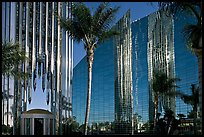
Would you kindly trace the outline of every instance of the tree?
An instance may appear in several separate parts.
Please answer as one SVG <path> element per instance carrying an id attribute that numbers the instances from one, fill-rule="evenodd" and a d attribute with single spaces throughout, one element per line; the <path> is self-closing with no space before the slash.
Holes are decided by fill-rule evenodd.
<path id="1" fill-rule="evenodd" d="M 170 15 L 174 15 L 177 13 L 185 12 L 191 14 L 196 19 L 197 23 L 195 24 L 185 24 L 187 25 L 183 28 L 183 32 L 186 39 L 187 45 L 193 52 L 197 56 L 198 62 L 199 83 L 199 87 L 200 89 L 199 94 L 200 116 L 201 120 L 199 121 L 202 121 L 202 1 L 192 1 L 188 2 L 159 2 L 159 8 L 163 11 L 165 11 L 168 16 Z M 201 133 L 202 131 L 202 122 L 201 124 Z"/>
<path id="2" fill-rule="evenodd" d="M 2 135 L 12 135 L 12 127 L 9 126 L 11 125 L 4 125 L 3 123 L 2 128 Z"/>
<path id="3" fill-rule="evenodd" d="M 155 71 L 153 75 L 152 86 L 153 91 L 154 95 L 154 128 L 156 128 L 157 117 L 158 111 L 158 102 L 160 97 L 165 94 L 169 92 L 170 92 L 170 90 L 178 86 L 175 85 L 176 80 L 177 81 L 181 79 L 177 78 L 172 78 L 166 77 L 168 76 L 164 73 L 160 71 Z"/>
<path id="4" fill-rule="evenodd" d="M 163 118 L 158 119 L 157 126 L 157 135 L 177 135 L 178 133 L 178 125 L 180 124 L 180 120 L 175 119 L 174 112 L 170 109 L 166 109 Z"/>
<path id="5" fill-rule="evenodd" d="M 26 73 L 20 70 L 18 70 L 18 66 L 23 62 L 30 59 L 26 56 L 26 52 L 20 49 L 20 46 L 18 42 L 14 43 L 11 41 L 4 41 L 2 44 L 2 75 L 5 76 L 12 77 L 17 80 L 24 80 L 28 78 L 28 73 Z M 9 90 L 8 90 L 6 95 L 5 91 L 2 92 L 2 99 L 7 98 L 7 112 L 8 114 L 8 110 L 9 104 L 8 103 L 10 98 L 12 98 L 13 96 L 11 95 L 9 95 Z M 14 130 L 14 134 L 16 134 L 17 131 L 19 126 L 17 124 L 19 120 L 15 120 L 17 119 L 15 115 L 16 113 L 15 111 L 14 114 L 14 127 L 13 125 Z M 17 102 L 15 89 L 14 92 L 14 101 L 15 102 Z M 17 105 L 17 103 L 15 103 L 13 104 Z M 7 119 L 7 124 L 8 122 L 8 118 Z M 4 104 L 4 99 L 3 102 Z M 8 115 L 6 116 L 8 117 Z"/>
<path id="6" fill-rule="evenodd" d="M 63 124 L 63 134 L 66 135 L 71 135 L 75 132 L 76 132 L 79 127 L 79 123 L 76 121 L 76 117 L 74 116 L 72 117 L 66 118 L 65 122 Z"/>
<path id="7" fill-rule="evenodd" d="M 2 43 L 2 75 L 6 75 L 15 77 L 19 79 L 26 79 L 28 76 L 28 74 L 21 71 L 18 71 L 17 68 L 20 63 L 25 61 L 29 59 L 28 58 L 25 53 L 25 51 L 21 50 L 20 51 L 20 47 L 19 43 L 8 42 L 4 41 L 6 42 Z"/>
<path id="8" fill-rule="evenodd" d="M 90 110 L 91 90 L 92 72 L 92 68 L 94 56 L 94 51 L 100 43 L 101 43 L 112 36 L 117 35 L 118 33 L 110 28 L 111 24 L 114 18 L 114 14 L 118 11 L 119 7 L 112 8 L 108 8 L 108 4 L 107 2 L 101 3 L 92 16 L 91 13 L 90 9 L 85 6 L 85 4 L 76 2 L 72 4 L 72 18 L 66 19 L 64 19 L 59 16 L 60 21 L 63 28 L 68 31 L 75 41 L 79 42 L 82 41 L 84 45 L 84 49 L 86 50 L 87 59 L 88 67 L 88 88 L 86 106 L 85 127 L 85 129 L 84 134 L 87 135 L 87 129 L 89 117 Z"/>
<path id="9" fill-rule="evenodd" d="M 193 115 L 194 121 L 194 134 L 197 134 L 197 126 L 196 122 L 198 110 L 197 110 L 199 102 L 199 90 L 200 89 L 196 88 L 195 84 L 192 84 L 191 87 L 192 94 L 190 95 L 186 94 L 182 92 L 176 91 L 177 92 L 172 92 L 168 94 L 166 94 L 170 96 L 172 95 L 174 96 L 175 94 L 178 98 L 179 97 L 185 102 L 183 103 L 190 104 L 192 106 L 193 110 L 190 114 L 192 118 Z"/>

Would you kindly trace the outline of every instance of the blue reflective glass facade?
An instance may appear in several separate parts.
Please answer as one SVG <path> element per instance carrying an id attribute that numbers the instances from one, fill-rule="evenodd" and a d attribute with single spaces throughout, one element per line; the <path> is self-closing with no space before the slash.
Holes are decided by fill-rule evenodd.
<path id="1" fill-rule="evenodd" d="M 196 56 L 193 54 L 192 54 L 190 50 L 186 45 L 185 39 L 182 32 L 185 25 L 188 24 L 196 24 L 194 17 L 190 16 L 187 16 L 187 15 L 183 13 L 178 15 L 174 18 L 174 31 L 175 59 L 175 66 L 176 76 L 180 78 L 181 80 L 182 81 L 178 81 L 177 84 L 180 88 L 177 89 L 190 95 L 192 94 L 191 88 L 191 84 L 196 84 L 197 87 L 199 82 L 198 79 L 198 62 Z M 177 98 L 176 105 L 176 112 L 179 113 L 177 114 L 182 113 L 186 115 L 192 110 L 192 107 L 191 106 L 186 104 L 179 98 Z"/>
<path id="2" fill-rule="evenodd" d="M 198 87 L 198 64 L 196 56 L 192 54 L 186 45 L 184 36 L 182 32 L 185 24 L 195 23 L 191 16 L 189 16 L 185 13 L 180 14 L 175 16 L 172 20 L 164 16 L 159 19 L 157 14 L 153 13 L 143 18 L 132 22 L 132 58 L 133 84 L 134 106 L 134 114 L 141 116 L 141 117 L 136 128 L 140 131 L 142 125 L 147 122 L 153 120 L 154 107 L 150 84 L 148 81 L 148 77 L 151 77 L 151 70 L 156 69 L 150 65 L 151 61 L 158 60 L 153 56 L 158 56 L 153 52 L 154 46 L 151 52 L 147 49 L 151 41 L 153 46 L 155 42 L 163 43 L 159 40 L 164 38 L 167 34 L 167 42 L 163 45 L 173 45 L 173 48 L 167 48 L 169 52 L 172 56 L 169 61 L 166 61 L 166 63 L 171 62 L 171 68 L 169 68 L 167 72 L 169 73 L 173 72 L 172 76 L 182 79 L 175 84 L 181 88 L 175 89 L 190 95 L 192 94 L 191 88 L 191 84 L 196 84 Z M 188 113 L 192 110 L 192 106 L 186 104 L 178 97 L 176 97 L 175 100 L 171 100 L 170 107 L 175 111 L 175 115 L 180 114 L 184 114 L 187 118 Z M 155 28 L 158 29 L 154 38 L 152 31 L 151 33 L 150 28 L 154 25 L 153 21 L 157 18 Z M 164 113 L 163 109 L 159 109 L 160 112 Z M 160 28 L 156 27 L 161 22 L 160 26 Z M 169 31 L 165 32 L 161 32 L 169 29 Z M 162 20 L 159 23 L 158 20 Z M 163 33 L 161 36 L 160 33 Z M 164 68 L 167 66 L 166 64 Z M 152 58 L 149 57 L 152 56 Z"/>
<path id="3" fill-rule="evenodd" d="M 173 89 L 174 90 L 179 90 L 187 94 L 191 94 L 191 84 L 198 84 L 198 65 L 196 56 L 188 51 L 182 31 L 186 23 L 194 23 L 191 17 L 184 13 L 177 15 L 173 18 L 169 18 L 159 14 L 153 13 L 139 20 L 133 21 L 131 24 L 131 37 L 128 39 L 131 46 L 131 58 L 132 60 L 130 64 L 132 68 L 132 89 L 131 93 L 133 96 L 133 104 L 129 105 L 133 107 L 130 115 L 133 119 L 133 125 L 134 131 L 143 132 L 148 129 L 150 121 L 153 121 L 154 111 L 153 104 L 154 100 L 150 81 L 152 76 L 153 70 L 157 69 L 157 68 L 167 73 L 171 77 L 177 77 L 182 79 L 175 84 L 181 88 Z M 115 87 L 120 86 L 120 83 L 116 84 L 117 77 L 121 76 L 115 72 L 120 70 L 114 68 L 115 62 L 120 59 L 114 57 L 120 57 L 115 55 L 115 51 L 118 49 L 114 49 L 115 39 L 110 39 L 97 48 L 94 55 L 92 87 L 91 103 L 90 120 L 89 119 L 90 126 L 93 130 L 98 128 L 100 132 L 108 129 L 113 132 L 117 131 L 117 120 L 116 115 L 119 111 L 117 109 L 121 102 L 116 96 Z M 74 68 L 73 87 L 73 115 L 76 116 L 77 120 L 80 124 L 84 123 L 85 115 L 86 102 L 88 75 L 86 57 Z M 179 98 L 174 97 L 174 98 L 163 97 L 163 105 L 170 108 L 175 111 L 175 115 L 181 113 L 186 115 L 192 110 L 191 106 L 186 104 Z M 109 126 L 100 126 L 101 127 L 105 127 L 99 129 L 99 124 L 107 121 L 109 122 Z M 159 112 L 164 112 L 160 103 Z M 155 48 L 160 48 L 161 52 L 156 52 Z"/>
<path id="4" fill-rule="evenodd" d="M 112 40 L 108 39 L 104 44 L 99 46 L 95 52 L 94 59 L 94 61 L 92 71 L 93 72 L 92 79 L 92 90 L 91 99 L 90 118 L 89 123 L 95 122 L 114 121 L 114 64 Z M 77 117 L 76 118 L 80 125 L 84 122 L 85 118 L 86 98 L 87 94 L 88 72 L 86 58 L 85 56 L 74 69 L 73 86 L 73 115 Z"/>
<path id="5" fill-rule="evenodd" d="M 131 24 L 132 34 L 132 61 L 133 81 L 133 87 L 134 105 L 133 103 L 134 109 L 134 113 L 136 113 L 141 116 L 139 123 L 144 123 L 148 121 L 149 117 L 148 118 L 149 110 L 149 97 L 148 78 L 148 71 L 147 54 L 148 28 L 148 18 L 146 17 L 134 22 Z M 138 127 L 139 128 L 143 125 L 139 124 Z"/>
<path id="6" fill-rule="evenodd" d="M 92 71 L 93 75 L 92 76 L 92 83 L 91 104 L 90 111 L 89 126 L 93 128 L 93 129 L 97 129 L 97 125 L 107 122 L 110 125 L 108 130 L 110 131 L 111 129 L 111 124 L 114 120 L 114 64 L 112 40 L 107 40 L 104 44 L 99 46 L 95 52 L 94 59 L 94 61 Z M 79 124 L 80 125 L 84 124 L 85 119 L 86 99 L 87 94 L 88 72 L 86 58 L 85 56 L 74 69 L 73 86 L 73 116 L 76 116 L 76 119 Z M 101 130 L 102 132 L 103 128 L 102 126 L 99 131 Z"/>
<path id="7" fill-rule="evenodd" d="M 92 70 L 92 89 L 91 98 L 89 126 L 91 127 L 92 131 L 96 130 L 97 132 L 130 134 L 132 131 L 132 83 L 131 52 L 131 41 L 128 39 L 131 39 L 130 20 L 130 11 L 128 11 L 113 28 L 120 31 L 120 35 L 112 38 L 106 41 L 95 50 L 93 67 Z M 76 116 L 76 119 L 79 123 L 79 125 L 83 124 L 85 119 L 86 100 L 87 92 L 88 74 L 86 58 L 85 56 L 80 62 L 74 69 L 73 86 L 73 116 Z"/>

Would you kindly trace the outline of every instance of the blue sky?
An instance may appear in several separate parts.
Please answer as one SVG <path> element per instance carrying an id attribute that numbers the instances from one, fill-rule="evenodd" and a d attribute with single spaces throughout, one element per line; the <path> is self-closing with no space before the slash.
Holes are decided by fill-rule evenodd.
<path id="1" fill-rule="evenodd" d="M 110 2 L 110 6 L 120 6 L 120 8 L 116 16 L 115 24 L 125 13 L 129 8 L 131 12 L 131 21 L 137 20 L 146 16 L 157 10 L 157 2 L 151 2 L 153 3 L 147 2 Z M 42 92 L 41 83 L 41 78 L 39 79 L 37 79 L 37 87 L 35 92 L 32 92 L 32 100 L 31 104 L 28 104 L 28 109 L 40 108 L 49 110 L 50 109 L 48 105 L 46 105 L 46 90 L 44 93 Z M 74 43 L 74 66 L 78 64 L 79 62 L 85 55 L 86 54 L 83 46 L 82 43 Z M 89 8 L 93 8 L 93 11 L 101 3 L 99 2 L 85 2 L 85 3 Z"/>

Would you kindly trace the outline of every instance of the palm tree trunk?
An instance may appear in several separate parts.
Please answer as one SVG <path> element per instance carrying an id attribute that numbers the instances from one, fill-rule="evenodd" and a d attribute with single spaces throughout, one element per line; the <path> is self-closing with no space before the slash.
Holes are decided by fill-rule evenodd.
<path id="1" fill-rule="evenodd" d="M 159 96 L 155 95 L 154 100 L 154 128 L 155 132 L 156 130 L 157 116 L 158 110 L 158 97 Z"/>
<path id="2" fill-rule="evenodd" d="M 199 107 L 200 110 L 198 111 L 200 112 L 200 116 L 199 117 L 201 118 L 200 121 L 201 122 L 200 125 L 199 130 L 200 128 L 201 132 L 202 135 L 202 56 L 199 56 L 198 59 L 198 65 L 199 79 L 199 95 L 198 93 L 199 97 L 199 105 L 198 103 Z"/>
<path id="3" fill-rule="evenodd" d="M 85 121 L 85 125 L 84 134 L 87 135 L 88 125 L 89 117 L 90 109 L 91 93 L 91 89 L 92 75 L 92 71 L 93 57 L 94 53 L 93 55 L 93 50 L 87 50 L 87 54 L 88 70 L 88 90 L 87 95 L 86 110 Z"/>
<path id="4" fill-rule="evenodd" d="M 193 118 L 194 128 L 194 135 L 197 135 L 197 122 L 196 124 L 197 116 L 197 104 L 194 104 L 193 108 L 194 120 Z"/>
<path id="5" fill-rule="evenodd" d="M 9 125 L 8 122 L 8 121 L 9 115 L 8 117 L 9 111 L 9 76 L 8 74 L 7 83 L 7 127 Z"/>
<path id="6" fill-rule="evenodd" d="M 198 73 L 199 79 L 199 105 L 198 103 L 199 107 L 200 110 L 198 111 L 200 112 L 200 116 L 199 116 L 201 119 L 200 120 L 201 124 L 200 122 L 200 127 L 199 127 L 201 130 L 201 134 L 202 132 L 202 53 L 202 49 L 194 49 L 194 51 L 197 57 L 198 61 L 198 71 L 199 75 Z M 201 41 L 199 44 L 202 44 L 202 40 L 201 38 L 200 42 Z M 201 46 L 202 48 L 202 45 Z"/>
<path id="7" fill-rule="evenodd" d="M 3 92 L 2 90 L 3 94 L 2 96 L 3 106 L 3 112 L 2 116 L 3 120 L 1 121 L 3 121 L 2 125 L 4 125 L 4 108 L 5 102 L 4 104 L 5 94 L 5 75 L 3 75 L 3 80 L 4 78 L 3 85 Z"/>

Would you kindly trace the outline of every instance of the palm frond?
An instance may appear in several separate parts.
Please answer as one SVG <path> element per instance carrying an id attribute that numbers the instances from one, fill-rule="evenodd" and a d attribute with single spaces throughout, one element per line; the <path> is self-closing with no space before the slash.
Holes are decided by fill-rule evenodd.
<path id="1" fill-rule="evenodd" d="M 89 32 L 91 20 L 91 16 L 89 8 L 86 7 L 83 3 L 79 2 L 76 2 L 72 4 L 72 8 L 71 19 L 70 17 L 66 19 L 67 18 L 62 17 L 55 12 L 56 17 L 59 19 L 61 27 L 70 33 L 68 34 L 73 37 L 73 40 L 79 43 L 82 39 L 85 39 L 85 35 L 88 31 Z"/>
<path id="2" fill-rule="evenodd" d="M 120 7 L 116 7 L 114 8 L 104 9 L 106 10 L 102 13 L 101 13 L 99 18 L 96 24 L 94 24 L 93 33 L 96 35 L 100 34 L 101 32 L 109 30 L 111 25 L 111 21 L 112 23 L 114 18 L 115 13 L 119 10 Z"/>
<path id="3" fill-rule="evenodd" d="M 198 43 L 201 41 L 202 35 L 202 2 L 200 1 L 195 1 L 191 0 L 193 1 L 183 2 L 159 2 L 159 7 L 160 11 L 164 11 L 165 12 L 167 16 L 173 15 L 173 16 L 178 13 L 185 12 L 189 13 L 195 17 L 197 22 L 197 24 L 189 24 L 185 26 L 183 30 L 184 36 L 186 39 L 187 44 L 187 48 L 193 53 L 195 54 L 195 49 L 196 51 L 196 55 L 198 56 L 202 56 L 202 44 Z"/>
<path id="4" fill-rule="evenodd" d="M 93 15 L 93 20 L 92 24 L 93 30 L 95 30 L 97 33 L 97 28 L 100 28 L 98 26 L 100 19 L 101 21 L 101 16 L 106 8 L 107 8 L 108 4 L 108 2 L 104 2 L 100 4 L 99 7 L 98 7 Z"/>
<path id="5" fill-rule="evenodd" d="M 20 74 L 24 72 L 18 71 L 16 70 L 18 65 L 22 62 L 27 61 L 25 60 L 29 60 L 30 59 L 26 56 L 26 52 L 22 50 L 20 50 L 20 46 L 18 42 L 14 43 L 10 41 L 11 42 L 6 42 L 2 43 L 2 75 L 8 75 L 13 76 L 19 78 L 26 78 L 27 76 L 23 74 Z"/>
<path id="6" fill-rule="evenodd" d="M 107 7 L 109 3 L 108 2 L 104 2 L 100 4 L 94 13 L 93 18 L 93 23 L 96 24 L 97 24 L 98 21 L 105 8 Z"/>
<path id="7" fill-rule="evenodd" d="M 181 80 L 180 78 L 168 78 L 166 82 L 166 84 L 168 88 L 168 90 L 171 90 L 173 88 L 181 88 L 174 83 Z"/>
<path id="8" fill-rule="evenodd" d="M 81 26 L 82 31 L 84 31 L 84 33 L 89 32 L 90 32 L 91 28 L 92 18 L 90 10 L 88 7 L 86 7 L 84 3 L 76 3 L 74 8 L 72 10 L 72 16 L 73 16 L 72 18 L 73 22 L 77 23 L 80 28 Z"/>
<path id="9" fill-rule="evenodd" d="M 159 5 L 159 9 L 160 11 L 164 11 L 167 16 L 173 16 L 178 13 L 185 12 L 189 14 L 193 15 L 192 10 L 193 7 L 194 9 L 196 5 L 197 7 L 197 3 L 189 2 L 159 2 L 158 5 Z"/>
<path id="10" fill-rule="evenodd" d="M 99 37 L 98 44 L 99 44 L 103 43 L 106 39 L 111 38 L 113 36 L 121 34 L 119 33 L 121 32 L 117 31 L 111 29 L 111 30 L 103 32 L 103 33 L 99 35 Z"/>
<path id="11" fill-rule="evenodd" d="M 194 104 L 193 96 L 183 94 L 185 95 L 181 96 L 181 98 L 184 102 L 184 103 L 192 105 Z"/>
<path id="12" fill-rule="evenodd" d="M 90 45 L 95 46 L 99 43 L 103 41 L 111 36 L 118 34 L 114 31 L 110 31 L 111 22 L 113 21 L 114 15 L 117 11 L 118 11 L 119 7 L 112 8 L 108 8 L 108 2 L 101 3 L 94 13 L 92 17 L 89 7 L 88 9 L 83 3 L 75 2 L 72 6 L 72 18 L 65 19 L 57 15 L 57 18 L 59 18 L 61 26 L 66 30 L 69 31 L 70 36 L 72 36 L 74 40 L 78 42 L 83 41 L 85 45 Z"/>
<path id="13" fill-rule="evenodd" d="M 74 40 L 75 41 L 79 43 L 81 40 L 82 39 L 84 39 L 84 34 L 83 30 L 78 22 L 74 22 L 73 20 L 69 19 L 65 20 L 61 18 L 60 21 L 61 19 L 61 25 L 64 29 L 68 31 L 70 36 L 72 36 Z"/>
<path id="14" fill-rule="evenodd" d="M 178 78 L 168 78 L 166 74 L 162 72 L 158 71 L 155 71 L 154 74 L 152 84 L 152 86 L 154 93 L 159 95 L 160 94 L 172 94 L 173 96 L 173 92 L 167 92 L 170 91 L 172 89 L 178 87 L 176 88 L 180 87 L 176 85 L 175 82 L 181 80 Z"/>
<path id="15" fill-rule="evenodd" d="M 195 98 L 199 96 L 195 94 L 194 96 L 194 94 L 190 95 L 187 94 L 180 91 L 176 91 L 174 92 L 170 92 L 165 95 L 171 96 L 175 96 L 178 97 L 182 100 L 183 100 L 184 103 L 192 105 L 193 106 L 196 102 L 197 104 L 198 99 Z"/>
<path id="16" fill-rule="evenodd" d="M 184 36 L 187 41 L 187 45 L 191 48 L 200 49 L 203 47 L 199 47 L 199 41 L 201 36 L 202 38 L 202 27 L 198 25 L 189 24 L 191 25 L 186 25 L 183 30 L 183 32 Z"/>

